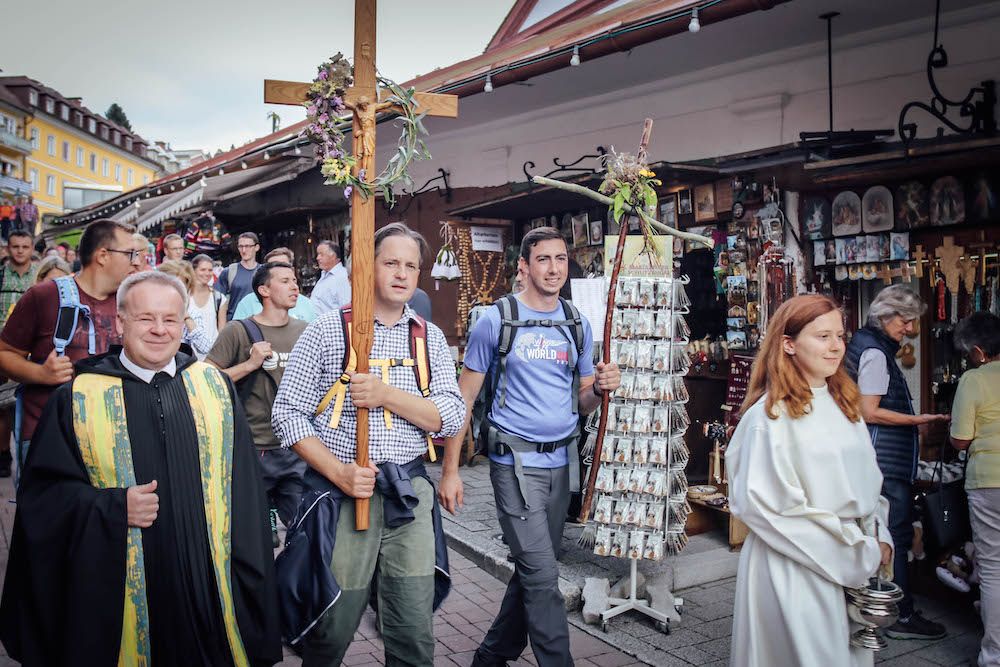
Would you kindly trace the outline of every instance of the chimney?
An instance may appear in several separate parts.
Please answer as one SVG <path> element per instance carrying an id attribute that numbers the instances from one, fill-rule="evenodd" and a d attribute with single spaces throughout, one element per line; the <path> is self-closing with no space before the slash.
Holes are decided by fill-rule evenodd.
<path id="1" fill-rule="evenodd" d="M 83 97 L 68 97 L 67 100 L 72 104 L 78 108 L 83 108 Z"/>

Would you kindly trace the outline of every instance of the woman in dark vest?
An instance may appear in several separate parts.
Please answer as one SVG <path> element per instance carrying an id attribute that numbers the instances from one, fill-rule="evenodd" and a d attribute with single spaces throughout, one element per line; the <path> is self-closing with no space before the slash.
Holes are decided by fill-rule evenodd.
<path id="1" fill-rule="evenodd" d="M 912 508 L 914 494 L 912 484 L 916 471 L 918 455 L 918 426 L 937 421 L 948 421 L 949 415 L 915 414 L 909 389 L 902 371 L 895 361 L 903 336 L 913 332 L 913 324 L 927 309 L 914 291 L 904 285 L 892 285 L 882 290 L 871 304 L 865 325 L 854 334 L 847 348 L 847 368 L 858 384 L 861 394 L 861 412 L 870 432 L 878 463 L 884 478 L 882 494 L 889 502 L 889 528 L 896 547 L 894 559 L 894 581 L 904 591 L 904 598 L 899 604 L 899 621 L 886 630 L 886 635 L 895 639 L 938 639 L 946 635 L 944 626 L 928 620 L 914 610 L 908 575 L 908 547 L 913 541 Z"/>

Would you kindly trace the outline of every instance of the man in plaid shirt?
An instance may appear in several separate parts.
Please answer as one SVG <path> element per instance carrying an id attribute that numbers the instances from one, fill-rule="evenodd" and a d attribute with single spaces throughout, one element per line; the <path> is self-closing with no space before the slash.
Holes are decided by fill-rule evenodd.
<path id="1" fill-rule="evenodd" d="M 465 404 L 457 386 L 455 366 L 443 334 L 435 325 L 427 323 L 426 338 L 431 378 L 428 397 L 422 398 L 412 366 L 389 366 L 390 377 L 349 372 L 350 384 L 336 429 L 330 427 L 335 401 L 314 417 L 322 398 L 343 373 L 345 338 L 339 310 L 318 317 L 298 339 L 284 373 L 272 410 L 272 425 L 283 446 L 291 448 L 310 465 L 305 485 L 336 500 L 333 510 L 320 503 L 323 494 L 307 493 L 278 567 L 283 604 L 299 596 L 291 589 L 308 559 L 300 551 L 325 540 L 318 536 L 296 535 L 320 530 L 333 546 L 330 566 L 338 593 L 326 607 L 315 605 L 318 618 L 307 618 L 302 627 L 285 628 L 290 641 L 302 640 L 305 663 L 339 665 L 359 624 L 376 577 L 380 626 L 388 663 L 433 665 L 433 610 L 440 597 L 435 590 L 436 573 L 447 574 L 436 547 L 436 528 L 441 524 L 434 489 L 423 468 L 422 457 L 427 448 L 427 435 L 455 436 L 465 419 Z M 411 320 L 418 321 L 407 303 L 415 291 L 425 240 L 400 222 L 379 229 L 375 237 L 374 296 L 374 329 L 371 359 L 410 359 Z M 355 464 L 357 407 L 369 408 L 370 439 L 368 468 Z M 368 531 L 355 530 L 355 505 L 350 498 L 371 498 Z M 323 512 L 334 525 L 316 526 L 315 516 Z M 391 428 L 387 428 L 384 411 L 391 412 Z M 409 493 L 398 492 L 411 483 Z"/>

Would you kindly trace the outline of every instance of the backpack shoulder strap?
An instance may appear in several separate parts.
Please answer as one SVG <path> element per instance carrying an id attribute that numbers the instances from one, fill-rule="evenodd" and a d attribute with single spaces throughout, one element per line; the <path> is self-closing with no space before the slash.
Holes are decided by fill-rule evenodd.
<path id="1" fill-rule="evenodd" d="M 236 277 L 238 269 L 238 262 L 234 262 L 227 267 L 227 287 L 226 294 L 227 296 L 231 293 L 233 286 L 234 281 Z"/>
<path id="2" fill-rule="evenodd" d="M 90 319 L 90 307 L 81 304 L 77 286 L 73 276 L 62 276 L 54 279 L 58 291 L 59 301 L 59 308 L 56 325 L 53 335 L 53 344 L 57 354 L 62 356 L 75 335 L 81 314 L 88 319 L 89 328 L 88 343 L 88 354 L 96 354 L 96 334 L 93 323 Z"/>
<path id="3" fill-rule="evenodd" d="M 577 351 L 577 363 L 574 364 L 572 370 L 573 375 L 572 390 L 572 407 L 574 415 L 579 413 L 579 400 L 580 378 L 578 367 L 579 359 L 584 350 L 584 339 L 582 323 L 582 318 L 577 308 L 569 301 L 560 296 L 559 300 L 563 308 L 564 316 L 570 324 L 569 326 L 571 335 Z"/>
<path id="4" fill-rule="evenodd" d="M 262 342 L 265 340 L 258 324 L 251 317 L 239 320 L 240 324 L 242 325 L 248 336 L 252 345 L 258 342 Z"/>
<path id="5" fill-rule="evenodd" d="M 352 312 L 351 305 L 349 304 L 339 310 L 345 348 L 341 375 L 320 401 L 313 416 L 318 417 L 333 400 L 334 408 L 329 425 L 333 429 L 337 429 L 342 411 L 350 378 L 347 371 L 354 371 L 357 367 L 357 358 L 351 342 L 352 320 Z"/>
<path id="6" fill-rule="evenodd" d="M 430 369 L 429 354 L 427 344 L 427 328 L 426 321 L 417 314 L 416 321 L 410 320 L 410 352 L 415 362 L 414 366 L 418 387 L 425 398 L 430 395 L 429 385 L 430 381 Z"/>
<path id="7" fill-rule="evenodd" d="M 506 295 L 495 302 L 500 311 L 501 323 L 498 345 L 499 362 L 494 379 L 494 396 L 498 396 L 496 390 L 499 385 L 499 407 L 503 408 L 505 404 L 506 368 L 506 358 L 512 348 L 513 342 L 516 334 L 514 322 L 518 321 L 518 306 L 516 298 L 512 295 Z"/>
<path id="8" fill-rule="evenodd" d="M 250 341 L 251 345 L 265 340 L 258 324 L 251 318 L 237 320 L 242 326 Z M 245 404 L 250 392 L 252 385 L 252 380 L 261 370 L 261 368 L 257 368 L 242 378 L 237 384 L 237 393 L 242 402 Z M 265 374 L 269 378 L 274 382 L 270 375 Z"/>

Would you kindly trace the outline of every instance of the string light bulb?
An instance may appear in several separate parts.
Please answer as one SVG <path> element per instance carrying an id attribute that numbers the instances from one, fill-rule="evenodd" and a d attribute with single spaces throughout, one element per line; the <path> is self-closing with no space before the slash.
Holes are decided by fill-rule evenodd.
<path id="1" fill-rule="evenodd" d="M 200 180 L 199 183 L 200 187 L 207 187 L 208 184 L 205 176 L 203 175 Z"/>
<path id="2" fill-rule="evenodd" d="M 264 156 L 263 155 L 264 160 L 269 160 L 270 158 L 269 152 L 267 151 L 265 151 Z"/>
<path id="3" fill-rule="evenodd" d="M 488 93 L 492 92 L 494 88 L 492 82 L 491 75 L 487 73 L 486 82 L 484 88 L 484 93 Z"/>
<path id="4" fill-rule="evenodd" d="M 298 146 L 296 146 L 294 152 L 297 156 L 302 154 L 301 148 Z"/>
<path id="5" fill-rule="evenodd" d="M 245 170 L 246 169 L 248 168 L 246 161 L 241 161 L 241 168 Z"/>
<path id="6" fill-rule="evenodd" d="M 698 9 L 696 6 L 692 11 L 691 19 L 688 26 L 688 30 L 693 33 L 697 33 L 701 27 L 699 19 Z"/>
<path id="7" fill-rule="evenodd" d="M 579 66 L 581 62 L 579 52 L 579 46 L 575 45 L 573 48 L 573 54 L 570 60 L 570 65 L 574 67 Z"/>
<path id="8" fill-rule="evenodd" d="M 225 174 L 224 168 L 220 167 L 219 172 L 218 170 L 218 175 L 221 176 Z"/>

